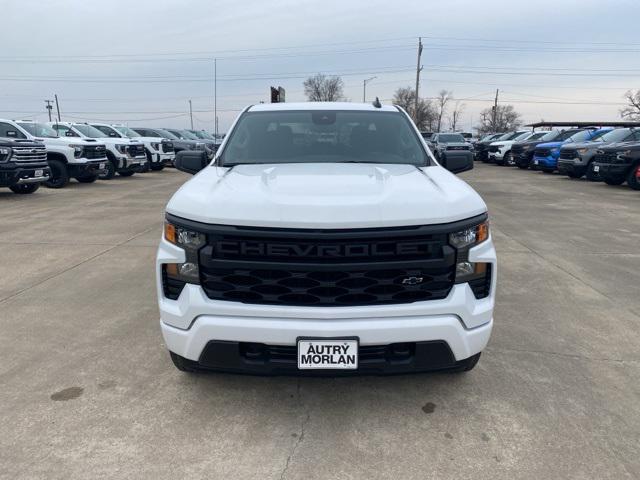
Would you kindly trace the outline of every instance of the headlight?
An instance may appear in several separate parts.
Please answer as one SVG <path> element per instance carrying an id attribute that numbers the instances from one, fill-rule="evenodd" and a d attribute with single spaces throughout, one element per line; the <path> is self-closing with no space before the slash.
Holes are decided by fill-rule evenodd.
<path id="1" fill-rule="evenodd" d="M 455 283 L 465 283 L 478 278 L 481 278 L 488 273 L 487 263 L 477 263 L 469 261 L 469 250 L 485 241 L 489 238 L 489 222 L 488 220 L 480 224 L 457 232 L 449 234 L 449 243 L 457 250 L 457 258 Z"/>
<path id="2" fill-rule="evenodd" d="M 151 146 L 154 150 L 158 150 L 159 151 L 160 149 L 160 145 L 162 144 L 153 142 L 152 141 Z"/>
<path id="3" fill-rule="evenodd" d="M 8 147 L 0 147 L 0 162 L 7 162 L 11 157 L 12 153 L 12 149 Z"/>
<path id="4" fill-rule="evenodd" d="M 120 145 L 116 144 L 115 147 L 117 151 L 123 154 L 125 154 L 127 150 L 127 145 Z"/>
<path id="5" fill-rule="evenodd" d="M 586 154 L 589 150 L 588 148 L 580 148 L 576 150 L 578 154 L 582 155 Z"/>
<path id="6" fill-rule="evenodd" d="M 72 144 L 70 144 L 67 146 L 74 149 L 74 157 L 76 158 L 80 158 L 82 155 L 84 148 L 84 146 L 80 145 Z"/>
<path id="7" fill-rule="evenodd" d="M 164 238 L 169 242 L 181 248 L 185 251 L 185 262 L 178 264 L 166 264 L 166 273 L 169 277 L 189 283 L 196 284 L 200 284 L 199 273 L 199 266 L 198 253 L 201 247 L 205 245 L 206 241 L 205 235 L 201 233 L 192 231 L 173 224 L 169 222 L 165 222 L 164 229 Z"/>
<path id="8" fill-rule="evenodd" d="M 633 151 L 631 150 L 625 150 L 619 154 L 619 156 L 626 157 L 631 157 L 633 153 Z"/>

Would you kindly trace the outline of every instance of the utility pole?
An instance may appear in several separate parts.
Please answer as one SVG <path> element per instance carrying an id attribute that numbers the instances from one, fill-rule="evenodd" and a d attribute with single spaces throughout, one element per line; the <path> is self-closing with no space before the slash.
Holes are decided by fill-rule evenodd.
<path id="1" fill-rule="evenodd" d="M 189 99 L 189 108 L 190 120 L 191 130 L 193 130 L 193 122 L 192 105 L 192 101 L 193 100 Z"/>
<path id="2" fill-rule="evenodd" d="M 50 100 L 45 100 L 46 104 L 46 108 L 48 112 L 49 122 L 53 121 L 52 120 L 52 108 L 53 110 L 52 102 L 54 101 Z"/>
<path id="3" fill-rule="evenodd" d="M 56 93 L 55 95 L 54 95 L 57 112 L 58 121 L 61 121 L 60 111 L 58 98 Z"/>
<path id="4" fill-rule="evenodd" d="M 499 91 L 500 90 L 496 89 L 495 101 L 494 102 L 493 112 L 492 121 L 493 125 L 493 129 L 496 129 L 497 112 L 498 100 Z"/>
<path id="5" fill-rule="evenodd" d="M 217 107 L 217 60 L 218 59 L 214 58 L 214 136 L 217 141 L 218 135 L 218 130 Z"/>
<path id="6" fill-rule="evenodd" d="M 418 49 L 417 58 L 416 81 L 415 95 L 414 112 L 414 122 L 418 123 L 417 122 L 417 117 L 419 101 L 419 93 L 420 73 L 423 67 L 421 65 L 421 55 L 423 48 L 422 42 L 421 41 L 421 37 L 419 37 Z"/>
<path id="7" fill-rule="evenodd" d="M 375 75 L 374 77 L 373 77 L 363 80 L 363 103 L 366 102 L 366 87 L 367 83 L 377 78 Z"/>

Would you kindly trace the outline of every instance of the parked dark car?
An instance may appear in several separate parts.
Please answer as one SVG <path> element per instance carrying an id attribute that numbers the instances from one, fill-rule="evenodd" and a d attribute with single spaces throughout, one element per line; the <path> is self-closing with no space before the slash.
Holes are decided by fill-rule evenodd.
<path id="1" fill-rule="evenodd" d="M 130 127 L 136 132 L 142 136 L 147 137 L 162 137 L 171 140 L 176 153 L 183 150 L 204 150 L 205 147 L 204 143 L 200 143 L 193 140 L 185 140 L 181 139 L 176 135 L 170 132 L 165 129 L 153 127 Z"/>
<path id="2" fill-rule="evenodd" d="M 200 139 L 199 137 L 187 130 L 176 129 L 170 128 L 165 128 L 165 130 L 173 134 L 181 140 L 184 141 L 189 141 L 196 142 L 196 150 L 203 150 L 202 145 L 204 145 L 204 149 L 209 157 L 212 158 L 216 150 L 215 140 L 208 140 Z"/>
<path id="3" fill-rule="evenodd" d="M 531 166 L 535 149 L 539 144 L 562 140 L 567 138 L 578 131 L 577 129 L 563 131 L 559 130 L 553 130 L 548 132 L 540 138 L 531 140 L 527 140 L 515 143 L 512 148 L 512 152 L 514 160 L 516 166 L 522 169 L 527 169 Z"/>
<path id="4" fill-rule="evenodd" d="M 626 181 L 630 187 L 636 190 L 640 190 L 640 142 L 623 143 L 613 144 L 602 148 L 597 151 L 590 169 L 592 169 L 595 177 L 597 176 L 609 185 L 621 185 Z"/>
<path id="5" fill-rule="evenodd" d="M 474 144 L 474 160 L 486 162 L 488 158 L 488 148 L 491 143 L 498 140 L 498 139 L 506 134 L 502 133 L 494 133 L 486 135 Z"/>

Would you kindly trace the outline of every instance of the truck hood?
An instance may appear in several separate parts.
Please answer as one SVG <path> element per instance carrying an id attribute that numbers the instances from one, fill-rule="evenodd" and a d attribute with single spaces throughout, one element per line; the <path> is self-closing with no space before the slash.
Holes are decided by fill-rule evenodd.
<path id="1" fill-rule="evenodd" d="M 122 145 L 137 144 L 141 144 L 142 142 L 134 138 L 123 138 L 105 137 L 103 138 L 99 138 L 93 139 L 89 138 L 85 138 L 85 140 L 97 142 L 104 144 L 113 145 Z"/>
<path id="2" fill-rule="evenodd" d="M 515 143 L 515 141 L 501 141 L 497 142 L 493 142 L 489 145 L 492 146 L 507 146 L 511 145 Z"/>
<path id="3" fill-rule="evenodd" d="M 179 217 L 210 224 L 276 227 L 285 228 L 356 228 L 436 224 L 466 219 L 486 212 L 486 205 L 475 191 L 464 182 L 440 166 L 419 168 L 411 165 L 371 164 L 318 164 L 278 164 L 242 165 L 229 168 L 207 167 L 186 183 L 174 194 L 167 207 L 167 212 Z"/>
<path id="4" fill-rule="evenodd" d="M 604 144 L 600 143 L 597 149 L 602 150 L 606 152 L 618 151 L 623 150 L 636 150 L 640 149 L 640 142 L 634 141 L 630 141 L 628 142 L 621 142 Z"/>
<path id="5" fill-rule="evenodd" d="M 77 137 L 56 137 L 52 138 L 46 137 L 38 137 L 34 139 L 48 144 L 53 145 L 60 145 L 64 146 L 73 145 L 104 145 L 104 142 L 97 142 L 96 139 L 89 139 Z"/>
<path id="6" fill-rule="evenodd" d="M 164 141 L 173 143 L 173 140 L 167 139 L 163 137 L 126 137 L 133 141 L 145 142 L 150 143 L 160 143 Z"/>
<path id="7" fill-rule="evenodd" d="M 557 148 L 566 143 L 564 142 L 561 141 L 557 142 L 552 142 L 540 143 L 536 145 L 536 147 L 541 148 L 547 148 L 551 149 L 553 148 Z M 568 143 L 572 145 L 571 146 L 575 145 L 574 143 L 570 142 Z"/>
<path id="8" fill-rule="evenodd" d="M 588 148 L 589 149 L 598 149 L 606 145 L 610 145 L 610 143 L 598 142 L 591 142 L 588 141 L 584 142 L 572 142 L 565 144 L 563 144 L 563 148 L 578 149 Z"/>
<path id="9" fill-rule="evenodd" d="M 471 145 L 466 142 L 448 142 L 450 143 L 445 143 L 441 144 L 444 148 L 451 147 L 468 147 Z"/>

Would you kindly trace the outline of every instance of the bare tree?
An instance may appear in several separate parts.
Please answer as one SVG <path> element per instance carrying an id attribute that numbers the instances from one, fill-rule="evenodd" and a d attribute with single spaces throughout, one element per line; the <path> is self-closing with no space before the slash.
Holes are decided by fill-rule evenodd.
<path id="1" fill-rule="evenodd" d="M 494 120 L 494 107 L 490 107 L 483 110 L 480 114 L 480 124 L 476 128 L 479 134 L 482 135 L 487 133 L 504 132 L 517 129 L 522 123 L 520 114 L 515 111 L 513 105 L 498 105 L 495 114 L 495 123 Z"/>
<path id="2" fill-rule="evenodd" d="M 634 92 L 630 90 L 624 94 L 624 97 L 627 102 L 627 106 L 620 110 L 620 116 L 627 119 L 632 120 L 640 120 L 640 89 Z"/>
<path id="3" fill-rule="evenodd" d="M 314 76 L 308 78 L 303 83 L 305 93 L 309 101 L 339 101 L 344 99 L 343 90 L 343 82 L 340 76 L 328 76 L 319 73 Z"/>
<path id="4" fill-rule="evenodd" d="M 436 131 L 440 133 L 442 125 L 442 120 L 446 112 L 447 105 L 452 99 L 452 92 L 445 90 L 441 90 L 436 98 L 437 124 Z"/>
<path id="5" fill-rule="evenodd" d="M 461 104 L 457 100 L 449 118 L 449 125 L 451 130 L 455 132 L 456 131 L 461 117 L 465 107 L 465 104 Z"/>
<path id="6" fill-rule="evenodd" d="M 418 102 L 418 112 L 414 112 L 415 106 L 415 89 L 408 87 L 399 88 L 394 92 L 393 103 L 405 109 L 409 114 L 413 114 L 414 120 L 419 130 L 432 130 L 435 123 L 436 117 L 435 109 L 432 103 L 426 99 L 420 98 Z"/>

